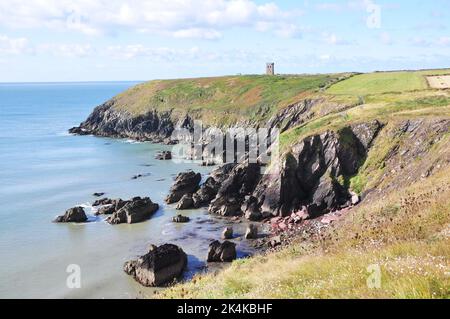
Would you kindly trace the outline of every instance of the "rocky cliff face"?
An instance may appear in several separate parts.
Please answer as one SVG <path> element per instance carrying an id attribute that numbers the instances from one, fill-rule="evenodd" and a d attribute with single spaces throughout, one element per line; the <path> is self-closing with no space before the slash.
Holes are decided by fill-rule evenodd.
<path id="1" fill-rule="evenodd" d="M 114 99 L 113 99 L 95 108 L 88 118 L 77 127 L 70 128 L 69 132 L 73 134 L 84 135 L 92 135 L 117 138 L 128 138 L 141 141 L 148 141 L 166 143 L 170 143 L 170 138 L 175 129 L 185 129 L 192 130 L 194 126 L 194 119 L 188 114 L 180 115 L 178 112 L 176 116 L 173 110 L 165 111 L 152 110 L 143 115 L 134 115 L 118 108 Z M 278 127 L 282 132 L 290 128 L 303 123 L 312 117 L 314 114 L 311 110 L 314 105 L 324 101 L 320 99 L 306 99 L 287 107 L 274 114 L 266 123 L 262 123 L 255 121 L 242 120 L 240 123 L 233 123 L 237 127 L 257 127 L 267 124 L 268 128 Z M 207 133 L 209 128 L 205 125 L 205 133 Z"/>
<path id="2" fill-rule="evenodd" d="M 370 147 L 382 127 L 381 123 L 377 121 L 347 127 L 337 132 L 328 131 L 320 135 L 315 135 L 308 137 L 296 145 L 292 149 L 282 160 L 280 173 L 272 172 L 263 176 L 248 200 L 255 203 L 243 213 L 254 218 L 271 216 L 286 216 L 293 212 L 300 211 L 306 207 L 307 211 L 311 217 L 317 216 L 338 208 L 351 205 L 351 197 L 346 180 L 357 173 L 359 168 L 364 162 Z"/>
<path id="3" fill-rule="evenodd" d="M 129 138 L 143 141 L 164 142 L 169 143 L 169 138 L 176 127 L 189 129 L 193 127 L 193 121 L 188 115 L 177 119 L 173 116 L 171 111 L 163 112 L 158 112 L 154 110 L 142 115 L 135 116 L 129 113 L 116 109 L 114 100 L 111 100 L 95 108 L 91 115 L 79 126 L 69 130 L 70 133 L 82 135 L 91 135 L 120 138 Z"/>
<path id="4" fill-rule="evenodd" d="M 347 181 L 349 177 L 355 175 L 365 160 L 372 143 L 383 126 L 380 122 L 375 121 L 342 128 L 337 132 L 328 131 L 319 135 L 314 135 L 306 138 L 293 147 L 291 151 L 282 157 L 280 168 L 270 168 L 267 174 L 261 174 L 261 167 L 257 164 L 241 163 L 233 168 L 226 179 L 221 181 L 221 185 L 214 200 L 210 201 L 209 212 L 226 216 L 244 215 L 251 220 L 257 220 L 277 216 L 286 216 L 294 212 L 306 210 L 312 218 L 326 213 L 332 210 L 351 205 L 352 194 L 349 190 Z"/>

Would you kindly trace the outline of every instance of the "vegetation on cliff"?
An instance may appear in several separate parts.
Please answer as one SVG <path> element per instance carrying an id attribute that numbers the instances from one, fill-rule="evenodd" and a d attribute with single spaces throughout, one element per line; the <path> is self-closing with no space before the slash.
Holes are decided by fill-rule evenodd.
<path id="1" fill-rule="evenodd" d="M 310 95 L 323 100 L 312 107 L 310 119 L 282 133 L 283 154 L 289 154 L 292 148 L 306 137 L 328 131 L 338 132 L 350 125 L 379 120 L 384 126 L 357 173 L 338 181 L 363 196 L 364 201 L 331 224 L 325 224 L 311 232 L 299 232 L 292 243 L 278 251 L 234 262 L 229 268 L 219 273 L 198 275 L 193 280 L 168 289 L 158 296 L 164 298 L 450 298 L 450 139 L 450 91 L 429 89 L 422 77 L 427 74 L 448 73 L 448 70 L 433 71 L 382 73 L 356 75 L 321 92 L 315 92 Z M 379 267 L 381 274 L 381 286 L 373 289 L 367 283 L 372 267 Z"/>
<path id="2" fill-rule="evenodd" d="M 356 131 L 361 127 L 370 127 L 371 123 L 378 123 L 379 128 L 362 156 L 354 157 L 356 170 L 344 170 L 329 182 L 361 196 L 363 200 L 361 204 L 348 210 L 331 223 L 322 221 L 321 216 L 308 228 L 295 234 L 290 245 L 276 252 L 234 262 L 230 268 L 216 274 L 197 275 L 193 280 L 164 291 L 159 297 L 170 298 L 377 298 L 450 298 L 450 101 L 450 91 L 431 89 L 426 82 L 426 75 L 449 74 L 450 70 L 431 70 L 427 71 L 381 72 L 366 74 L 354 74 L 267 76 L 249 76 L 153 81 L 139 85 L 117 96 L 99 108 L 77 130 L 83 133 L 147 139 L 154 133 L 159 137 L 167 138 L 176 125 L 191 125 L 193 119 L 202 119 L 204 124 L 224 127 L 235 124 L 282 126 L 281 147 L 283 158 L 304 158 L 305 152 L 297 154 L 305 140 L 313 138 L 318 142 L 310 150 L 306 170 L 317 169 L 316 162 L 323 163 L 330 159 L 327 152 L 318 157 L 319 150 L 337 148 L 338 158 L 341 152 L 354 147 L 356 134 L 361 142 L 370 130 Z M 372 290 L 367 284 L 367 268 L 375 264 L 381 271 L 381 287 Z M 287 175 L 285 166 L 284 176 L 302 180 L 301 167 Z M 326 198 L 330 193 L 324 179 L 322 193 Z M 337 170 L 347 160 L 337 161 L 331 168 Z M 266 198 L 266 189 L 261 187 L 260 198 Z"/>

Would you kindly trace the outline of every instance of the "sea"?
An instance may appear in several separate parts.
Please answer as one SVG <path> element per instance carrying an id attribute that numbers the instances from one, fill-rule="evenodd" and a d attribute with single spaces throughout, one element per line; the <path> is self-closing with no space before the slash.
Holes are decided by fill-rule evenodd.
<path id="1" fill-rule="evenodd" d="M 84 121 L 94 108 L 117 94 L 137 84 L 133 82 L 94 82 L 90 83 L 0 83 L 0 298 L 150 298 L 162 288 L 145 288 L 123 272 L 123 263 L 146 253 L 151 244 L 173 243 L 181 247 L 188 255 L 188 266 L 182 280 L 189 280 L 194 274 L 207 271 L 205 260 L 210 242 L 220 238 L 221 230 L 231 222 L 208 214 L 205 209 L 182 212 L 191 218 L 191 223 L 175 224 L 170 220 L 179 213 L 173 205 L 165 205 L 164 200 L 177 173 L 191 169 L 201 173 L 204 180 L 212 168 L 202 167 L 192 162 L 159 161 L 153 158 L 160 150 L 170 150 L 171 146 L 121 139 L 69 135 L 66 130 Z M 128 199 L 136 196 L 149 197 L 160 205 L 160 210 L 148 221 L 137 224 L 110 225 L 93 214 L 92 205 L 95 192 L 105 193 L 105 197 Z M 89 216 L 89 222 L 81 224 L 55 224 L 52 220 L 74 206 L 83 206 Z M 243 240 L 237 237 L 238 257 L 243 258 L 253 253 L 252 248 Z M 234 225 L 236 234 L 245 232 L 245 223 Z M 144 177 L 136 179 L 131 178 L 139 174 Z"/>

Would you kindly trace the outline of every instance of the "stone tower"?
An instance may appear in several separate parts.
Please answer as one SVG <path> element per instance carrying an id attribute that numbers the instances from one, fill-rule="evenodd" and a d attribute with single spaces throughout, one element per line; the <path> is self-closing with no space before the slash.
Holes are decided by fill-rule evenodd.
<path id="1" fill-rule="evenodd" d="M 267 63 L 266 66 L 266 74 L 269 75 L 274 75 L 275 73 L 274 67 L 274 63 Z"/>

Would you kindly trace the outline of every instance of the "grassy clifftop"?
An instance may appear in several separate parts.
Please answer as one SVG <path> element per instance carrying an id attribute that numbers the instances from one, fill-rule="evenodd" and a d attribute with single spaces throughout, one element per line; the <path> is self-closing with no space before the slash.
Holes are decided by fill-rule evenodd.
<path id="1" fill-rule="evenodd" d="M 118 109 L 122 109 L 137 115 L 145 113 L 152 109 L 161 110 L 174 110 L 180 112 L 188 112 L 193 116 L 204 120 L 209 123 L 220 124 L 232 123 L 237 120 L 258 120 L 265 116 L 269 116 L 279 109 L 301 100 L 310 94 L 325 88 L 341 79 L 347 78 L 350 74 L 327 74 L 323 75 L 294 75 L 272 76 L 252 75 L 170 80 L 156 80 L 138 85 L 115 97 L 115 104 Z"/>
<path id="2" fill-rule="evenodd" d="M 353 124 L 377 120 L 384 124 L 363 165 L 348 182 L 354 191 L 369 194 L 361 204 L 346 212 L 344 216 L 311 236 L 307 231 L 295 238 L 291 244 L 276 252 L 233 262 L 229 268 L 218 273 L 197 275 L 193 280 L 170 288 L 157 297 L 164 298 L 450 298 L 450 146 L 449 133 L 450 107 L 450 90 L 431 89 L 426 82 L 426 75 L 450 74 L 450 69 L 412 72 L 385 72 L 353 75 L 329 86 L 330 76 L 316 83 L 325 89 L 315 90 L 310 86 L 304 90 L 291 89 L 291 93 L 278 92 L 275 99 L 277 108 L 303 98 L 314 98 L 322 101 L 313 106 L 306 121 L 287 130 L 280 136 L 284 153 L 305 137 L 329 130 L 336 131 Z M 376 268 L 381 272 L 381 286 L 374 288 L 367 284 L 371 271 Z M 255 103 L 243 108 L 249 113 Z M 226 112 L 233 112 L 230 104 Z"/>

